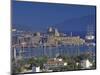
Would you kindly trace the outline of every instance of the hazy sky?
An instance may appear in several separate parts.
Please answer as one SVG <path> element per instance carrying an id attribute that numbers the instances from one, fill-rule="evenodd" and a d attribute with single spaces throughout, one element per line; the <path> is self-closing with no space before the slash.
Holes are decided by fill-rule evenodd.
<path id="1" fill-rule="evenodd" d="M 84 6 L 76 5 L 60 4 L 55 4 L 45 3 L 29 2 L 18 2 L 14 1 L 12 4 L 12 22 L 13 26 L 17 28 L 17 29 L 37 31 L 46 29 L 47 28 L 50 26 L 54 26 L 58 27 L 58 30 L 61 26 L 62 27 L 61 30 L 65 29 L 69 31 L 74 30 L 80 31 L 81 30 L 86 30 L 87 25 L 90 24 L 94 24 L 95 27 L 95 17 L 96 11 L 95 6 Z"/>

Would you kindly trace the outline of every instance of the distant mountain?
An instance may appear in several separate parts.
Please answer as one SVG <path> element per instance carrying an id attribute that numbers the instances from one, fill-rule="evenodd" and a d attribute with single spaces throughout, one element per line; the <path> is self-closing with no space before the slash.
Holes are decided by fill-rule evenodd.
<path id="1" fill-rule="evenodd" d="M 80 32 L 87 31 L 88 24 L 90 26 L 94 26 L 95 28 L 95 21 L 96 23 L 95 16 L 96 15 L 89 15 L 87 16 L 79 17 L 68 20 L 66 20 L 54 26 L 56 27 L 60 30 L 64 32 L 71 32 L 69 31 L 76 32 Z"/>
<path id="2" fill-rule="evenodd" d="M 86 16 L 74 18 L 67 20 L 64 21 L 57 24 L 52 25 L 54 27 L 55 27 L 61 32 L 74 32 L 72 33 L 77 32 L 86 32 L 87 30 L 87 26 L 90 25 L 90 26 L 93 25 L 95 26 L 95 21 L 96 23 L 95 19 L 95 15 L 90 15 Z M 36 25 L 32 25 L 31 23 L 27 25 L 22 24 L 24 25 L 20 24 L 22 25 L 18 24 L 17 26 L 17 24 L 13 25 L 15 29 L 16 28 L 19 30 L 31 31 L 36 32 L 37 31 L 42 32 L 46 32 L 49 26 L 50 28 L 51 26 L 51 25 L 40 25 L 42 26 Z"/>

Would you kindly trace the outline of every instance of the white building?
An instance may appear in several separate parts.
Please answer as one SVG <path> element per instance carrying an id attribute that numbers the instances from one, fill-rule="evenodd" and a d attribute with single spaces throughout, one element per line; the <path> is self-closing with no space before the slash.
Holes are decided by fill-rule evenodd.
<path id="1" fill-rule="evenodd" d="M 40 72 L 40 67 L 37 67 L 33 66 L 32 68 L 32 72 Z"/>
<path id="2" fill-rule="evenodd" d="M 12 32 L 15 32 L 16 30 L 17 29 L 12 29 Z"/>
<path id="3" fill-rule="evenodd" d="M 44 66 L 47 71 L 52 69 L 49 68 L 61 67 L 67 66 L 68 64 L 68 63 L 63 61 L 63 59 L 59 58 L 55 58 L 53 59 L 49 59 L 45 65 L 44 63 Z"/>
<path id="4" fill-rule="evenodd" d="M 93 64 L 87 59 L 81 61 L 81 65 L 83 69 L 90 69 Z"/>

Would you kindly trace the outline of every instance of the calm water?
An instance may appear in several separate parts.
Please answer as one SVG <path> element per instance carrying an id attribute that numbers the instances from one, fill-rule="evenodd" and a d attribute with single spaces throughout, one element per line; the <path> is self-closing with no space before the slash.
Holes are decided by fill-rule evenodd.
<path id="1" fill-rule="evenodd" d="M 74 56 L 82 53 L 85 52 L 89 51 L 89 50 L 93 52 L 94 54 L 95 52 L 95 46 L 91 46 L 83 45 L 79 46 L 69 45 L 63 45 L 65 46 L 51 47 L 45 47 L 31 48 L 18 48 L 14 49 L 16 50 L 16 55 L 19 56 L 20 55 L 20 51 L 24 51 L 22 52 L 22 56 L 25 58 L 36 57 L 45 56 L 43 55 L 50 57 L 54 57 L 60 55 L 65 55 L 72 56 L 73 55 Z"/>

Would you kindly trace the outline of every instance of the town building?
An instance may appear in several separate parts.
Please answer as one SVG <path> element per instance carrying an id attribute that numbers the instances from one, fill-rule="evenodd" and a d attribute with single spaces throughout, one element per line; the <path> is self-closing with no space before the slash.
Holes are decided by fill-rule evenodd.
<path id="1" fill-rule="evenodd" d="M 45 65 L 44 63 L 44 66 L 47 71 L 52 70 L 51 68 L 54 68 L 67 66 L 68 63 L 66 62 L 61 58 L 51 58 L 53 59 L 49 59 Z"/>
<path id="2" fill-rule="evenodd" d="M 93 64 L 87 59 L 83 60 L 81 62 L 82 69 L 90 69 Z"/>
<path id="3" fill-rule="evenodd" d="M 33 66 L 32 68 L 32 72 L 40 72 L 40 67 L 37 67 Z"/>

